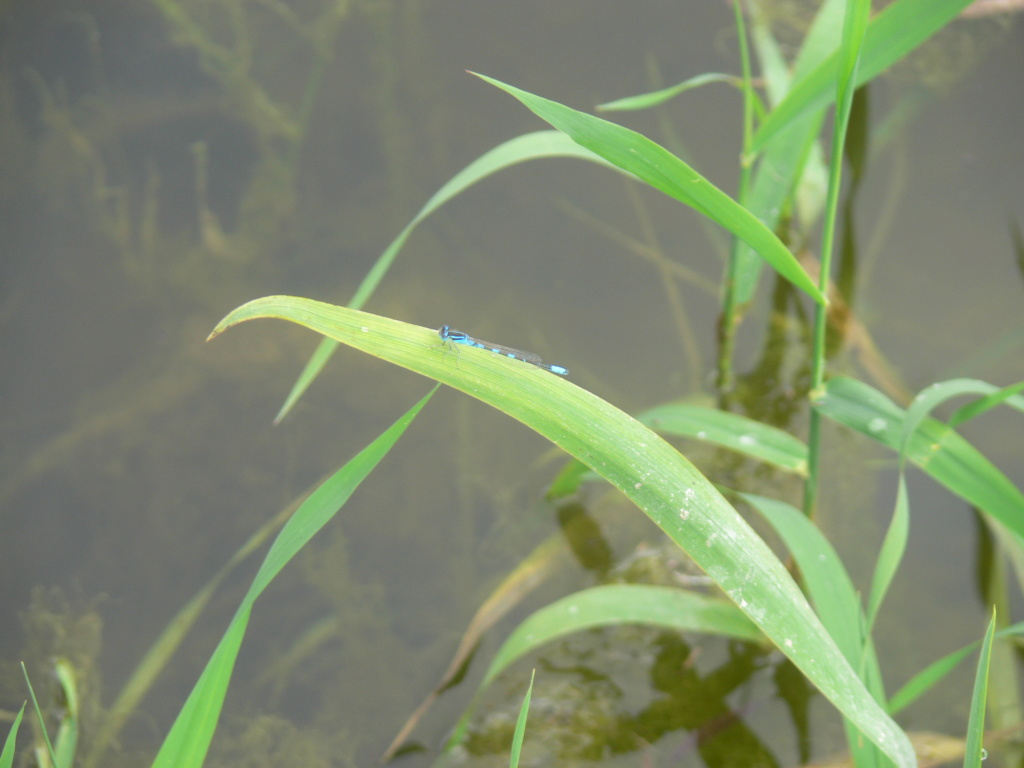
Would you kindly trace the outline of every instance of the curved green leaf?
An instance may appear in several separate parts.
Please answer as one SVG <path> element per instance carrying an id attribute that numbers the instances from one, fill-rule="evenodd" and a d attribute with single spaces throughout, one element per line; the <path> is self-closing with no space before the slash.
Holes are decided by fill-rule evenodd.
<path id="1" fill-rule="evenodd" d="M 792 555 L 803 576 L 809 596 L 824 624 L 851 664 L 859 663 L 863 648 L 860 619 L 861 607 L 857 592 L 849 575 L 832 544 L 808 517 L 788 503 L 768 497 L 744 493 L 741 497 L 763 516 L 779 536 Z"/>
<path id="2" fill-rule="evenodd" d="M 997 625 L 995 608 L 993 607 L 991 619 L 984 637 L 978 662 L 972 696 L 966 743 L 964 764 L 965 768 L 980 768 L 985 758 L 985 751 L 983 747 L 986 703 L 989 686 L 989 671 L 992 652 L 992 647 Z"/>
<path id="3" fill-rule="evenodd" d="M 610 167 L 614 167 L 598 156 L 575 143 L 562 132 L 547 130 L 522 135 L 505 142 L 482 155 L 456 174 L 430 197 L 426 203 L 379 257 L 356 291 L 348 306 L 354 309 L 361 309 L 372 295 L 417 225 L 440 207 L 473 185 L 506 168 L 531 160 L 552 157 L 568 157 L 586 160 Z M 275 423 L 280 422 L 317 377 L 337 348 L 337 341 L 324 337 L 304 368 L 275 418 Z"/>
<path id="4" fill-rule="evenodd" d="M 923 418 L 906 444 L 906 458 L 958 496 L 996 518 L 1019 537 L 1024 537 L 1024 495 L 1008 478 L 971 444 L 947 425 L 932 418 Z M 906 412 L 879 391 L 862 382 L 844 377 L 830 379 L 813 404 L 821 413 L 895 450 L 900 450 Z"/>
<path id="5" fill-rule="evenodd" d="M 479 349 L 447 350 L 435 331 L 370 314 L 300 298 L 279 296 L 255 300 L 236 309 L 219 323 L 212 336 L 239 322 L 272 316 L 296 322 L 350 346 L 455 387 L 503 411 L 544 436 L 586 464 L 625 494 L 684 550 L 842 713 L 900 766 L 912 766 L 915 760 L 910 741 L 865 689 L 778 558 L 719 492 L 671 445 L 630 416 L 569 381 L 528 364 Z"/>
<path id="6" fill-rule="evenodd" d="M 509 93 L 540 117 L 584 147 L 604 158 L 613 165 L 634 175 L 661 192 L 688 205 L 717 223 L 748 244 L 780 274 L 820 304 L 826 304 L 824 296 L 780 239 L 750 212 L 665 148 L 636 132 L 619 125 L 573 109 L 482 75 L 477 76 Z"/>
<path id="7" fill-rule="evenodd" d="M 513 737 L 510 753 L 510 768 L 518 768 L 527 721 L 529 708 L 535 677 L 535 669 L 531 674 L 530 682 L 521 707 Z"/>
<path id="8" fill-rule="evenodd" d="M 998 388 L 985 382 L 976 380 L 960 380 L 963 386 L 961 392 L 967 392 L 984 395 L 982 397 L 961 407 L 949 418 L 948 423 L 951 427 L 955 427 L 981 415 L 998 406 L 1004 404 L 1024 413 L 1024 398 L 1017 395 L 1024 390 L 1024 380 L 1003 388 Z"/>
<path id="9" fill-rule="evenodd" d="M 713 443 L 772 465 L 782 470 L 803 476 L 807 475 L 807 447 L 800 439 L 784 431 L 738 414 L 686 403 L 673 403 L 656 407 L 637 415 L 639 421 L 662 434 L 678 435 Z"/>
<path id="10" fill-rule="evenodd" d="M 973 379 L 953 379 L 932 384 L 919 393 L 908 407 L 902 431 L 899 452 L 903 453 L 911 435 L 928 414 L 941 404 L 956 397 L 967 394 L 981 394 L 982 398 L 959 409 L 950 419 L 949 426 L 953 427 L 998 405 L 1004 403 L 1019 410 L 1024 410 L 1024 401 L 1014 394 L 1024 388 L 1024 382 L 1001 390 L 986 382 Z"/>
<path id="11" fill-rule="evenodd" d="M 902 470 L 899 475 L 896 501 L 892 518 L 888 527 L 876 562 L 869 595 L 866 621 L 868 632 L 873 627 L 883 601 L 896 575 L 905 553 L 909 536 L 910 508 L 905 476 Z"/>
<path id="12" fill-rule="evenodd" d="M 946 655 L 932 663 L 918 673 L 893 694 L 889 702 L 889 711 L 894 715 L 907 707 L 940 682 L 946 679 L 952 671 L 975 651 L 982 641 L 978 640 Z M 1024 635 L 1024 623 L 1017 623 L 996 632 L 994 638 L 1017 637 Z"/>
<path id="13" fill-rule="evenodd" d="M 830 542 L 807 516 L 785 502 L 749 494 L 740 495 L 768 520 L 790 550 L 803 576 L 803 582 L 823 622 L 853 667 L 859 670 L 866 686 L 880 702 L 885 700 L 881 673 L 870 636 L 863 625 L 860 599 L 846 570 Z M 869 755 L 878 751 L 847 727 L 853 765 L 875 765 L 879 761 Z"/>
<path id="14" fill-rule="evenodd" d="M 335 514 L 395 443 L 436 391 L 436 387 L 383 433 L 324 482 L 295 512 L 276 537 L 241 604 L 171 728 L 154 761 L 153 768 L 201 768 L 215 730 L 254 603 L 281 570 L 298 552 Z"/>
<path id="15" fill-rule="evenodd" d="M 14 719 L 5 740 L 2 752 L 0 752 L 0 768 L 12 768 L 16 750 L 16 739 L 24 713 L 26 703 L 23 703 L 18 713 Z"/>
<path id="16" fill-rule="evenodd" d="M 644 624 L 682 631 L 697 631 L 757 643 L 765 639 L 753 623 L 731 603 L 680 589 L 658 586 L 618 584 L 590 588 L 567 596 L 536 611 L 516 627 L 503 643 L 490 664 L 481 684 L 482 689 L 517 659 L 560 637 L 587 629 L 625 624 Z"/>
<path id="17" fill-rule="evenodd" d="M 720 73 L 706 73 L 692 77 L 681 83 L 653 92 L 626 97 L 598 105 L 597 109 L 603 111 L 628 111 L 648 109 L 657 106 L 670 100 L 683 92 L 709 84 L 721 82 L 727 83 L 740 87 L 744 86 L 742 79 L 732 75 Z"/>

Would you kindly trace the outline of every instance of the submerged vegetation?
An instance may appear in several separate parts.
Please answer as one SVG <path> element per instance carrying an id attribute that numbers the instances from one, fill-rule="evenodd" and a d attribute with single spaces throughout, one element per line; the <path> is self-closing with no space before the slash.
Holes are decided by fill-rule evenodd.
<path id="1" fill-rule="evenodd" d="M 159 344 L 171 372 L 95 398 L 63 435 L 24 458 L 0 483 L 3 508 L 96 443 L 117 445 L 103 455 L 133 457 L 83 469 L 95 482 L 79 501 L 85 511 L 107 504 L 117 479 L 167 464 L 182 420 L 168 417 L 171 404 L 194 403 L 188 422 L 214 446 L 186 458 L 195 466 L 218 460 L 219 475 L 151 507 L 123 532 L 132 549 L 106 553 L 112 568 L 129 569 L 144 600 L 153 585 L 179 577 L 134 543 L 186 523 L 204 532 L 203 497 L 234 477 L 251 516 L 234 521 L 235 554 L 223 563 L 212 534 L 186 544 L 205 576 L 183 581 L 178 606 L 156 605 L 143 627 L 113 691 L 101 686 L 102 599 L 69 600 L 58 590 L 37 588 L 23 618 L 26 652 L 4 670 L 5 702 L 32 694 L 29 706 L 9 706 L 12 727 L 0 763 L 44 766 L 360 765 L 377 746 L 385 759 L 575 764 L 635 753 L 645 762 L 676 763 L 693 751 L 711 766 L 783 762 L 746 716 L 777 696 L 794 733 L 793 762 L 815 760 L 810 702 L 820 695 L 841 715 L 851 760 L 858 766 L 960 760 L 976 765 L 1024 724 L 1011 594 L 1024 583 L 1024 493 L 962 432 L 978 416 L 1024 411 L 1024 382 L 1001 387 L 967 376 L 936 382 L 914 394 L 871 336 L 871 324 L 857 315 L 858 260 L 852 209 L 873 142 L 863 90 L 954 22 L 969 0 L 895 0 L 873 14 L 869 2 L 826 0 L 784 50 L 777 37 L 779 9 L 735 3 L 736 73 L 708 74 L 600 106 L 601 118 L 483 74 L 477 76 L 551 126 L 491 148 L 436 191 L 403 229 L 390 212 L 353 204 L 339 222 L 326 215 L 332 174 L 302 176 L 316 113 L 325 107 L 329 66 L 352 25 L 372 32 L 377 84 L 367 92 L 385 174 L 355 189 L 387 188 L 394 204 L 436 179 L 390 105 L 404 96 L 400 67 L 416 63 L 420 4 L 337 2 L 232 4 L 153 0 L 161 31 L 193 64 L 209 93 L 154 105 L 141 96 L 125 111 L 110 99 L 77 100 L 37 70 L 2 84 L 6 170 L 35 180 L 53 218 L 88 225 L 117 265 L 96 268 L 138 299 L 134 310 L 171 318 L 186 303 L 206 317 L 227 301 L 243 303 L 215 326 L 210 338 L 253 318 L 286 318 L 325 337 L 276 414 L 283 431 L 297 419 L 338 345 L 349 346 L 438 382 L 404 413 L 375 381 L 389 368 L 345 371 L 329 405 L 356 435 L 361 417 L 392 425 L 341 466 L 314 480 L 337 456 L 328 449 L 288 479 L 303 492 L 283 492 L 248 467 L 260 449 L 282 462 L 271 441 L 213 442 L 209 382 L 228 384 L 243 414 L 266 404 L 241 383 L 256 364 L 279 386 L 301 355 L 265 325 L 241 344 L 238 331 L 198 348 L 198 321 Z M 474 185 L 524 161 L 581 159 L 691 209 L 729 238 L 718 300 L 715 375 L 699 376 L 700 354 L 675 282 L 701 282 L 663 252 L 634 244 L 661 276 L 694 382 L 715 381 L 710 395 L 665 402 L 633 415 L 587 388 L 586 374 L 565 378 L 422 327 L 363 307 L 384 294 L 408 239 L 423 221 Z M 410 680 L 378 586 L 360 580 L 346 532 L 331 525 L 306 549 L 414 423 L 422 427 L 442 383 L 531 428 L 566 454 L 544 500 L 559 526 L 543 543 L 500 527 L 497 537 L 516 541 L 517 559 L 453 642 L 449 616 L 404 594 L 421 643 L 437 646 L 420 678 Z M 974 643 L 894 677 L 877 639 L 880 616 L 908 550 L 915 499 L 905 478 L 912 466 L 973 510 L 984 551 L 978 576 L 991 621 L 973 628 Z M 605 116 L 652 110 L 725 83 L 744 104 L 738 184 L 727 194 L 676 152 Z M 858 482 L 873 483 L 867 465 L 881 458 L 898 476 L 880 548 L 862 576 L 844 562 L 829 533 L 834 462 L 856 465 Z M 280 294 L 248 301 L 260 285 L 289 283 L 281 252 L 314 253 L 340 241 L 356 253 L 398 230 L 345 306 Z M 905 730 L 900 713 L 938 693 L 960 664 L 977 662 L 974 689 L 961 691 L 963 730 L 946 734 Z M 474 535 L 472 521 L 431 541 L 384 511 L 370 521 L 391 534 L 379 552 L 395 561 L 444 557 Z M 337 699 L 355 706 L 368 688 L 400 689 L 391 703 L 411 713 L 388 746 L 360 743 L 359 736 L 380 713 L 338 723 Z M 769 273 L 771 317 L 759 361 L 744 371 L 738 342 Z M 199 677 L 171 716 L 146 711 L 143 703 L 177 662 Z M 437 748 L 420 732 L 429 712 L 469 678 L 478 694 L 446 709 L 446 744 Z M 97 94 L 107 81 L 99 22 L 81 13 L 66 20 L 86 42 Z M 624 557 L 615 552 L 627 504 L 660 528 Z M 260 703 L 214 737 L 234 677 Z M 160 162 L 139 163 L 131 137 L 150 132 L 184 150 Z M 257 599 L 276 590 L 286 595 L 274 629 L 291 631 L 267 640 Z M 124 734 L 134 719 L 160 735 L 157 756 Z M 180 128 L 199 118 L 214 126 L 186 143 Z M 574 210 L 588 228 L 615 238 L 614 227 Z M 510 618 L 517 622 L 494 649 L 481 644 Z M 269 643 L 255 662 L 240 655 L 244 641 Z M 234 612 L 219 625 L 202 619 L 218 603 Z M 514 612 L 539 591 L 548 602 L 525 616 Z M 323 165 L 357 176 L 359 165 L 330 157 Z M 623 685 L 611 670 L 617 666 L 649 681 Z M 294 559 L 302 587 L 277 578 Z M 316 594 L 312 609 L 291 598 L 297 588 Z M 687 734 L 659 757 L 653 750 L 674 734 Z M 14 119 L 34 103 L 37 126 Z M 865 517 L 877 502 L 866 492 L 858 504 Z M 569 562 L 585 577 L 560 583 Z M 426 481 L 400 500 L 430 496 Z M 275 712 L 283 701 L 299 714 L 293 721 Z M 373 375 L 373 384 L 354 387 L 348 377 Z M 356 116 L 341 121 L 352 131 L 367 130 Z M 479 595 L 471 574 L 458 589 Z M 902 103 L 890 120 L 909 120 Z"/>

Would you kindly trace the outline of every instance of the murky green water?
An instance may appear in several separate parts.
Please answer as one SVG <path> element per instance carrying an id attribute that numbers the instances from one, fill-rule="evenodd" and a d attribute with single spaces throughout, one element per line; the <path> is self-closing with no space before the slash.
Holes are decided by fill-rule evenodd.
<path id="1" fill-rule="evenodd" d="M 332 16 L 320 2 L 295 3 L 288 13 L 217 3 L 192 8 L 208 39 L 177 29 L 149 3 L 14 3 L 3 11 L 0 332 L 3 451 L 0 493 L 1 656 L 7 663 L 71 655 L 92 703 L 109 701 L 169 619 L 261 524 L 370 441 L 428 388 L 429 382 L 343 349 L 283 425 L 270 422 L 314 345 L 313 335 L 282 324 L 254 323 L 205 345 L 204 336 L 229 309 L 259 295 L 288 293 L 345 303 L 377 256 L 439 185 L 491 146 L 542 125 L 512 100 L 464 72 L 473 69 L 580 108 L 711 71 L 737 71 L 729 8 L 671 3 L 353 3 Z M 243 764 L 255 752 L 277 764 L 362 765 L 376 758 L 441 676 L 472 614 L 506 573 L 560 526 L 558 512 L 538 500 L 562 461 L 523 427 L 453 393 L 443 393 L 305 555 L 257 607 L 214 748 L 216 764 Z M 446 323 L 568 366 L 577 382 L 630 412 L 710 387 L 723 238 L 690 213 L 603 170 L 559 159 L 515 168 L 465 194 L 418 228 L 367 309 L 433 327 Z M 856 311 L 879 349 L 912 389 L 958 374 L 1004 383 L 1020 379 L 1024 300 L 1008 222 L 1024 215 L 1020 98 L 1021 27 L 974 21 L 949 41 L 951 74 L 937 87 L 908 66 L 870 91 L 877 123 L 902 99 L 921 96 L 920 112 L 877 148 L 851 210 L 859 274 Z M 541 673 L 533 761 L 651 764 L 736 763 L 725 742 L 762 764 L 823 756 L 842 742 L 834 715 L 819 699 L 809 703 L 807 732 L 792 725 L 802 693 L 772 658 L 718 642 L 628 628 L 571 639 L 533 661 Z M 895 680 L 980 633 L 984 611 L 973 593 L 973 522 L 961 503 L 916 477 L 911 557 L 880 626 L 880 654 Z M 859 466 L 891 459 L 835 431 L 822 506 L 824 524 L 864 584 L 893 499 L 893 473 L 867 476 Z M 230 578 L 121 736 L 121 748 L 105 765 L 147 765 L 257 567 L 254 561 Z M 680 139 L 696 166 L 728 191 L 735 188 L 740 115 L 737 94 L 720 85 L 688 94 L 657 115 L 626 115 L 622 121 L 670 145 Z M 605 576 L 563 551 L 548 580 L 485 639 L 465 683 L 441 698 L 414 734 L 427 751 L 404 759 L 424 766 L 465 705 L 501 635 L 532 608 Z M 616 568 L 642 567 L 651 581 L 687 572 L 664 551 L 659 533 L 618 498 L 598 490 L 581 500 Z M 770 411 L 801 378 L 797 328 L 766 344 L 766 299 L 744 329 L 739 364 L 757 387 L 747 407 Z M 489 744 L 518 706 L 526 677 L 504 680 L 487 696 L 474 737 L 472 762 L 502 764 L 505 750 Z M 1019 427 L 996 417 L 967 433 L 1020 485 Z M 726 481 L 794 497 L 794 484 L 694 451 Z M 914 727 L 955 733 L 965 713 L 945 700 L 915 710 Z M 17 709 L 22 693 L 12 672 L 0 708 Z M 322 35 L 322 62 L 294 25 Z M 856 349 L 835 365 L 866 377 Z M 717 702 L 703 720 L 686 709 L 695 698 Z M 978 53 L 978 63 L 960 71 L 964 46 Z M 660 272 L 652 252 L 681 266 Z"/>

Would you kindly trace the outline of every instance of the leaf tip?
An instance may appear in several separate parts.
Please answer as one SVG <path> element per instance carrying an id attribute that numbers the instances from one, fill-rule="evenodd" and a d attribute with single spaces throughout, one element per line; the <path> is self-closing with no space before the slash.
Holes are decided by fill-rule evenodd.
<path id="1" fill-rule="evenodd" d="M 209 342 L 229 328 L 233 323 L 229 321 L 234 313 L 234 311 L 218 323 L 212 331 L 210 332 L 205 341 Z"/>

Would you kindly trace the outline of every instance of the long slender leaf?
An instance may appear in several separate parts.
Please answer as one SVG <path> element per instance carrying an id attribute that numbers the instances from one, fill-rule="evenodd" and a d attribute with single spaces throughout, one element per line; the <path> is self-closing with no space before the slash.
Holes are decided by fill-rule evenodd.
<path id="1" fill-rule="evenodd" d="M 999 520 L 1019 538 L 1024 537 L 1024 494 L 997 468 L 966 440 L 945 424 L 927 417 L 918 425 L 905 450 L 908 459 L 951 491 Z M 837 377 L 828 381 L 820 396 L 815 396 L 814 407 L 827 416 L 898 452 L 900 445 L 906 412 L 877 390 L 864 383 L 844 377 Z"/>
<path id="2" fill-rule="evenodd" d="M 698 632 L 751 642 L 761 642 L 765 639 L 756 626 L 734 605 L 725 601 L 676 588 L 633 584 L 614 584 L 585 589 L 569 595 L 536 611 L 519 624 L 504 641 L 492 660 L 480 685 L 480 692 L 518 659 L 561 637 L 584 630 L 626 624 L 640 624 L 678 631 Z M 471 705 L 460 719 L 448 741 L 447 749 L 462 742 L 474 711 Z"/>
<path id="3" fill-rule="evenodd" d="M 891 696 L 889 703 L 889 713 L 896 714 L 904 709 L 937 684 L 946 678 L 948 674 L 975 651 L 982 641 L 975 641 L 962 648 L 952 652 L 933 662 L 916 674 Z M 1010 626 L 996 632 L 995 638 L 1010 637 L 1024 635 L 1024 621 Z"/>
<path id="4" fill-rule="evenodd" d="M 805 444 L 797 438 L 779 429 L 737 414 L 687 403 L 673 403 L 655 407 L 636 416 L 639 421 L 662 434 L 679 435 L 713 443 L 762 461 L 785 471 L 800 475 L 807 475 L 807 449 Z"/>
<path id="5" fill-rule="evenodd" d="M 3 749 L 0 753 L 0 768 L 12 768 L 16 749 L 16 739 L 23 717 L 26 703 L 23 703 L 19 711 L 12 724 L 4 743 Z"/>
<path id="6" fill-rule="evenodd" d="M 634 175 L 665 194 L 694 208 L 747 243 L 780 274 L 820 304 L 826 304 L 824 296 L 780 239 L 751 213 L 687 164 L 663 147 L 632 130 L 535 95 L 483 75 L 479 77 L 512 95 L 537 115 L 587 149 L 602 157 L 615 166 Z"/>
<path id="7" fill-rule="evenodd" d="M 981 415 L 999 405 L 1005 404 L 1018 410 L 1024 412 L 1024 398 L 1016 395 L 1024 390 L 1024 381 L 999 389 L 985 382 L 971 380 L 976 386 L 973 392 L 985 395 L 975 401 L 961 407 L 949 419 L 949 425 L 955 427 Z"/>
<path id="8" fill-rule="evenodd" d="M 971 706 L 967 734 L 964 761 L 965 768 L 980 768 L 984 759 L 983 737 L 985 726 L 985 715 L 988 686 L 989 667 L 996 628 L 996 613 L 993 608 L 992 616 L 981 646 L 971 701 Z"/>
<path id="9" fill-rule="evenodd" d="M 530 682 L 521 707 L 513 737 L 512 745 L 510 753 L 510 768 L 518 768 L 525 732 L 528 716 L 529 709 L 535 677 L 535 669 L 531 674 Z"/>
<path id="10" fill-rule="evenodd" d="M 551 536 L 522 561 L 517 566 L 495 589 L 476 611 L 461 639 L 452 660 L 438 683 L 398 732 L 380 758 L 379 763 L 389 762 L 439 695 L 457 680 L 478 646 L 483 635 L 511 610 L 517 606 L 521 599 L 549 578 L 555 567 L 559 554 L 565 551 L 565 541 L 560 533 Z"/>
<path id="11" fill-rule="evenodd" d="M 548 130 L 529 133 L 511 139 L 490 150 L 469 164 L 438 189 L 379 257 L 358 288 L 348 306 L 354 309 L 361 309 L 372 295 L 415 228 L 437 209 L 469 188 L 504 169 L 530 160 L 557 157 L 577 158 L 611 167 L 605 160 L 575 143 L 561 132 Z M 324 337 L 304 368 L 275 418 L 275 424 L 282 420 L 323 369 L 337 348 L 337 341 Z"/>
<path id="12" fill-rule="evenodd" d="M 898 0 L 889 5 L 870 22 L 866 31 L 856 82 L 858 86 L 868 82 L 897 62 L 957 16 L 973 0 Z M 783 102 L 771 112 L 755 134 L 752 151 L 759 152 L 774 135 L 808 110 L 824 109 L 835 97 L 836 70 L 840 54 L 836 51 L 796 84 Z"/>
<path id="13" fill-rule="evenodd" d="M 237 656 L 254 603 L 279 572 L 291 559 L 334 515 L 396 442 L 433 394 L 435 388 L 382 434 L 321 485 L 299 508 L 277 536 L 231 622 L 175 721 L 153 764 L 154 768 L 201 768 L 215 730 Z"/>
<path id="14" fill-rule="evenodd" d="M 797 190 L 798 200 L 813 199 L 819 207 L 825 185 L 824 174 L 820 160 L 821 152 L 815 141 L 823 119 L 822 115 L 808 114 L 794 121 L 776 135 L 763 152 L 743 203 L 767 227 L 775 229 L 786 206 L 786 199 Z M 736 240 L 729 289 L 735 292 L 733 302 L 740 312 L 752 301 L 764 263 L 747 243 Z M 776 57 L 776 46 L 770 35 L 768 23 L 760 20 L 755 12 L 752 36 L 767 83 L 768 91 L 773 101 L 782 97 L 789 86 L 788 72 Z M 812 185 L 814 194 L 799 195 L 798 182 L 800 190 Z M 813 220 L 813 214 L 805 216 L 805 221 Z"/>
<path id="15" fill-rule="evenodd" d="M 863 621 L 859 597 L 847 572 L 832 545 L 807 516 L 785 502 L 749 494 L 741 494 L 743 498 L 765 517 L 786 544 L 800 570 L 812 601 L 824 624 L 852 666 L 858 670 L 868 689 L 878 702 L 884 699 L 881 672 L 871 639 Z M 876 746 L 860 737 L 859 729 L 846 717 L 844 723 L 854 766 L 869 766 L 879 764 L 879 754 Z"/>
<path id="16" fill-rule="evenodd" d="M 937 684 L 943 680 L 972 653 L 977 646 L 977 642 L 953 652 L 933 662 L 913 677 L 892 695 L 889 702 L 888 709 L 892 714 L 897 714 L 930 690 Z"/>
<path id="17" fill-rule="evenodd" d="M 615 584 L 590 588 L 569 595 L 536 611 L 516 627 L 496 653 L 485 674 L 481 687 L 487 685 L 517 659 L 560 637 L 587 629 L 625 624 L 643 624 L 682 631 L 694 631 L 758 643 L 765 638 L 753 623 L 731 603 L 696 593 L 670 587 L 623 584 Z"/>
<path id="18" fill-rule="evenodd" d="M 922 420 L 939 405 L 953 398 L 967 394 L 981 394 L 982 398 L 961 408 L 951 417 L 949 426 L 954 427 L 1000 404 L 1005 404 L 1018 410 L 1024 411 L 1024 398 L 1015 396 L 1016 392 L 1024 389 L 1024 382 L 1008 387 L 1000 389 L 986 382 L 974 379 L 953 379 L 932 384 L 918 394 L 908 408 L 901 438 L 901 450 Z"/>
<path id="19" fill-rule="evenodd" d="M 40 729 L 43 742 L 42 746 L 37 744 L 36 749 L 37 762 L 43 765 L 49 764 L 55 768 L 65 768 L 58 764 L 48 732 L 46 719 L 44 717 L 25 665 L 22 661 L 21 668 L 24 679 L 29 691 L 30 698 Z M 45 745 L 45 751 L 41 747 Z"/>
<path id="20" fill-rule="evenodd" d="M 837 103 L 846 105 L 841 108 L 843 123 L 847 122 L 849 105 L 852 100 L 852 94 L 855 89 L 854 82 L 859 64 L 860 55 L 871 8 L 870 0 L 849 0 L 846 4 L 846 12 L 838 59 L 839 73 L 837 79 Z"/>
<path id="21" fill-rule="evenodd" d="M 805 229 L 809 229 L 820 213 L 827 183 L 823 152 L 817 140 L 824 118 L 824 110 L 803 114 L 780 129 L 765 145 L 744 205 L 768 227 L 775 230 L 789 196 L 793 194 Z M 791 86 L 790 70 L 783 61 L 779 47 L 771 34 L 770 23 L 755 4 L 751 9 L 752 35 L 771 104 L 776 105 L 784 99 Z M 827 0 L 822 5 L 794 63 L 792 77 L 800 78 L 815 67 L 838 44 L 838 32 L 841 28 L 842 0 Z M 742 308 L 752 300 L 763 264 L 745 243 L 737 242 L 735 250 L 735 260 L 731 281 L 737 307 Z"/>
<path id="22" fill-rule="evenodd" d="M 683 92 L 712 83 L 722 82 L 742 86 L 742 81 L 734 75 L 719 73 L 705 73 L 691 78 L 681 83 L 653 92 L 626 97 L 598 105 L 597 109 L 604 111 L 627 111 L 648 109 L 663 104 Z"/>
<path id="23" fill-rule="evenodd" d="M 861 609 L 857 591 L 833 546 L 809 518 L 790 504 L 767 497 L 745 493 L 740 496 L 764 517 L 783 541 L 800 569 L 812 603 L 826 628 L 851 664 L 857 663 L 862 656 L 862 647 L 859 616 Z"/>
<path id="24" fill-rule="evenodd" d="M 107 711 L 90 742 L 90 749 L 83 762 L 85 768 L 101 765 L 107 749 L 163 671 L 222 583 L 237 567 L 262 547 L 269 537 L 291 517 L 302 502 L 315 489 L 315 485 L 261 526 L 231 557 L 220 569 L 173 617 L 139 662 Z"/>
<path id="25" fill-rule="evenodd" d="M 896 574 L 905 552 L 909 536 L 909 501 L 904 473 L 900 471 L 897 496 L 892 519 L 888 528 L 876 563 L 869 596 L 867 614 L 867 625 L 869 630 L 873 625 L 885 596 Z"/>
<path id="26" fill-rule="evenodd" d="M 904 732 L 888 717 L 859 680 L 778 558 L 706 478 L 667 442 L 623 412 L 567 380 L 530 365 L 470 347 L 457 355 L 443 347 L 436 332 L 379 316 L 294 297 L 266 297 L 241 306 L 220 322 L 212 335 L 242 321 L 271 316 L 295 322 L 368 353 L 449 384 L 505 412 L 548 438 L 597 472 L 626 495 L 690 555 L 752 621 L 800 668 L 810 681 L 899 766 L 914 765 L 913 749 Z"/>

